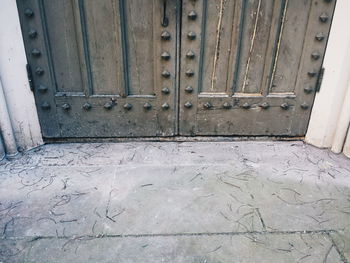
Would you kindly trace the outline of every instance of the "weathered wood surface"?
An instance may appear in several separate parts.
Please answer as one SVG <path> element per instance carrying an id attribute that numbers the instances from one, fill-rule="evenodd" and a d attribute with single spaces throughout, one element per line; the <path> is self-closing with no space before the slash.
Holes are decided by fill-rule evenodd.
<path id="1" fill-rule="evenodd" d="M 120 137 L 194 135 L 246 135 L 301 136 L 305 134 L 313 102 L 318 71 L 321 67 L 335 1 L 311 0 L 185 0 L 147 0 L 49 0 L 17 0 L 29 63 L 34 71 L 35 95 L 41 124 L 44 136 L 53 138 L 66 137 Z M 168 19 L 169 26 L 160 25 L 165 15 Z M 330 17 L 326 21 L 319 20 L 324 12 Z M 36 48 L 42 53 L 37 57 L 31 53 Z M 321 33 L 325 36 L 321 41 L 314 38 Z M 38 67 L 44 70 L 40 76 L 35 72 Z M 38 32 L 34 37 L 27 35 L 32 30 Z M 28 8 L 33 11 L 33 15 L 25 15 Z"/>

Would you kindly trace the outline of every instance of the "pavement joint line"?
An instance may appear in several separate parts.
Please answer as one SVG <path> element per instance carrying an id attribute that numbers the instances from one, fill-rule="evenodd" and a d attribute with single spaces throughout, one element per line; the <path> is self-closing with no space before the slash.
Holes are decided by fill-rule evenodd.
<path id="1" fill-rule="evenodd" d="M 326 234 L 329 238 L 333 245 L 340 257 L 343 262 L 344 263 L 349 263 L 348 259 L 346 257 L 339 247 L 338 246 L 334 239 L 330 234 L 331 233 L 326 233 Z M 337 231 L 333 232 L 336 233 L 337 233 Z"/>
<path id="2" fill-rule="evenodd" d="M 80 240 L 96 238 L 96 239 L 109 238 L 142 238 L 147 237 L 151 238 L 160 237 L 182 237 L 205 236 L 233 236 L 256 235 L 282 235 L 305 234 L 322 234 L 330 236 L 331 233 L 338 233 L 337 230 L 329 229 L 324 230 L 307 230 L 285 231 L 257 231 L 235 232 L 209 232 L 187 233 L 172 233 L 138 234 L 104 234 L 84 235 L 62 236 L 33 236 L 11 237 L 2 237 L 0 240 L 17 240 L 32 239 L 29 241 L 35 241 L 43 239 L 73 239 Z"/>
<path id="3" fill-rule="evenodd" d="M 131 168 L 148 167 L 163 167 L 167 168 L 177 166 L 175 167 L 179 167 L 200 166 L 198 167 L 207 166 L 215 166 L 232 167 L 236 167 L 234 163 L 217 163 L 213 161 L 212 163 L 200 163 L 196 162 L 190 163 L 180 163 L 178 164 L 174 163 L 170 164 L 162 163 L 154 163 L 136 164 L 137 162 L 130 161 L 130 163 L 122 164 L 106 164 L 100 165 L 102 164 L 80 165 L 69 165 L 65 164 L 59 165 L 53 165 L 37 164 L 34 168 L 34 169 L 40 168 L 46 168 L 50 167 L 61 168 L 84 168 L 101 167 L 101 166 L 109 168 L 121 168 L 130 167 L 131 163 L 134 166 Z M 29 163 L 27 168 L 25 163 L 23 166 L 24 170 L 28 170 L 33 168 Z M 236 159 L 232 161 L 238 161 L 240 160 Z M 4 174 L 7 171 L 3 171 Z"/>

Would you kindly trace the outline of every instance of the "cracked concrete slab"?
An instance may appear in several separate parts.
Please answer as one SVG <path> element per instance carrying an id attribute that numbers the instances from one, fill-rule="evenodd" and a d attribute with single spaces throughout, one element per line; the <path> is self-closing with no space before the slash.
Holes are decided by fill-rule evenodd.
<path id="1" fill-rule="evenodd" d="M 317 262 L 343 262 L 332 243 L 325 234 L 311 233 L 313 234 L 260 234 L 226 235 L 171 236 L 135 237 L 104 237 L 78 236 L 69 238 L 29 240 L 10 240 L 2 241 L 2 247 L 6 248 L 5 254 L 14 260 L 37 263 L 50 261 L 51 262 L 151 262 L 257 262 L 278 262 Z"/>
<path id="2" fill-rule="evenodd" d="M 237 251 L 227 245 L 220 255 L 190 254 L 192 244 L 197 244 L 198 250 L 215 237 L 221 242 L 226 243 L 233 238 L 240 248 L 237 262 L 298 262 L 321 262 L 327 252 L 327 262 L 345 262 L 349 260 L 348 243 L 340 244 L 338 240 L 349 240 L 350 220 L 350 161 L 344 157 L 297 142 L 142 142 L 129 143 L 104 143 L 47 145 L 10 162 L 0 164 L 0 230 L 3 236 L 2 243 L 16 251 L 28 251 L 28 240 L 34 240 L 30 245 L 30 251 L 38 251 L 33 254 L 25 252 L 27 262 L 38 262 L 38 258 L 46 259 L 45 251 L 53 251 L 55 247 L 68 257 L 55 262 L 71 262 L 76 256 L 59 248 L 68 240 L 78 238 L 84 249 L 90 252 L 87 262 L 96 256 L 88 248 L 92 243 L 107 254 L 109 242 L 119 248 L 120 262 L 137 262 L 136 257 L 142 257 L 142 253 L 134 255 L 135 261 L 126 257 L 142 239 L 146 242 L 155 242 L 153 253 L 159 260 L 150 257 L 151 262 L 160 261 L 163 255 L 159 249 L 164 249 L 164 253 L 172 255 L 171 259 L 165 258 L 165 262 L 224 262 Z M 293 238 L 293 244 L 302 246 L 298 233 L 317 237 L 327 243 L 313 250 L 303 259 L 301 254 L 289 253 L 290 257 L 274 258 L 272 251 L 264 253 L 242 239 L 260 232 L 259 237 L 267 238 L 267 244 L 277 244 Z M 260 261 L 255 261 L 244 253 L 256 253 Z M 94 238 L 85 244 L 79 237 Z M 0 249 L 0 255 L 8 255 L 7 249 Z M 103 237 L 109 237 L 113 237 L 107 242 Z M 32 257 L 41 253 L 43 257 Z"/>

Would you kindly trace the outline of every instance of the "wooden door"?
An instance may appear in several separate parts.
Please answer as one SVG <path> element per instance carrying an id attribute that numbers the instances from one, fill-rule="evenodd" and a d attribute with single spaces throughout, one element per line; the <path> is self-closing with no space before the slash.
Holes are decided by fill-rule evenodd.
<path id="1" fill-rule="evenodd" d="M 94 137 L 132 137 L 188 135 L 230 136 L 234 135 L 273 136 L 303 136 L 306 131 L 318 81 L 334 8 L 335 0 L 100 0 L 17 0 L 28 59 L 33 74 L 32 83 L 43 133 L 45 138 Z"/>
<path id="2" fill-rule="evenodd" d="M 147 136 L 171 136 L 175 134 L 176 123 L 176 75 L 177 59 L 178 5 L 177 1 L 145 0 L 17 0 L 28 60 L 32 70 L 34 91 L 41 125 L 44 137 L 124 137 Z"/>
<path id="3" fill-rule="evenodd" d="M 179 120 L 180 134 L 185 135 L 246 135 L 303 136 L 306 132 L 323 58 L 335 3 L 335 1 L 329 0 L 185 0 L 182 9 L 182 35 L 180 85 L 180 116 Z"/>

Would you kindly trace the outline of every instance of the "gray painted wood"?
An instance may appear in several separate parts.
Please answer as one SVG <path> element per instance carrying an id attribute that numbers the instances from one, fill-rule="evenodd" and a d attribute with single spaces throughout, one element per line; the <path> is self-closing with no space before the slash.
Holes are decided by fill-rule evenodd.
<path id="1" fill-rule="evenodd" d="M 315 40 L 316 34 L 321 32 L 328 36 L 335 1 L 277 0 L 253 0 L 249 1 L 219 0 L 202 0 L 200 1 L 184 1 L 182 13 L 182 49 L 180 81 L 180 111 L 179 126 L 181 135 L 262 135 L 301 136 L 305 135 L 315 93 L 317 75 L 310 77 L 307 72 L 320 70 L 327 40 L 326 36 L 322 41 Z M 190 49 L 201 56 L 197 60 L 189 62 L 184 54 Z M 187 14 L 193 10 L 200 14 L 196 21 L 188 21 Z M 197 32 L 198 37 L 191 41 L 186 38 L 189 31 Z M 324 12 L 329 14 L 328 22 L 320 22 L 319 16 Z M 194 93 L 188 94 L 183 90 L 188 85 L 194 86 Z M 194 76 L 189 78 L 185 74 L 188 69 L 194 70 Z M 321 56 L 316 60 L 311 58 L 311 54 L 317 51 Z M 184 106 L 188 101 L 193 105 L 190 110 Z M 304 87 L 311 87 L 311 92 L 305 92 Z"/>
<path id="2" fill-rule="evenodd" d="M 248 135 L 301 136 L 305 134 L 315 93 L 316 76 L 310 76 L 307 72 L 318 72 L 321 66 L 335 1 L 313 0 L 165 0 L 49 0 L 17 0 L 29 63 L 34 70 L 40 66 L 45 72 L 41 75 L 34 74 L 35 96 L 40 120 L 44 136 L 52 138 L 85 137 L 117 137 L 195 135 Z M 169 24 L 166 28 L 161 25 L 164 13 L 164 1 Z M 328 13 L 329 21 L 321 22 L 319 18 L 322 13 Z M 35 47 L 41 51 L 41 56 L 34 56 L 30 53 Z M 317 33 L 323 33 L 326 37 L 321 41 L 314 39 Z M 161 34 L 167 32 L 171 35 L 169 40 L 162 40 Z M 33 16 L 24 15 L 27 8 L 33 9 Z M 310 56 L 317 51 L 321 56 L 316 60 Z M 38 33 L 32 38 L 27 34 L 33 29 Z M 188 14 L 194 11 L 198 16 L 192 20 Z M 162 58 L 161 54 L 170 54 L 169 60 Z M 169 72 L 169 78 L 162 76 L 162 72 Z M 305 87 L 311 87 L 311 92 L 305 92 Z M 191 39 L 188 35 L 194 33 L 195 37 Z M 289 105 L 285 110 L 280 105 Z M 147 110 L 144 105 L 151 105 Z"/>
<path id="3" fill-rule="evenodd" d="M 163 0 L 142 1 L 138 0 L 129 1 L 123 0 L 49 0 L 30 0 L 26 1 L 18 0 L 19 12 L 22 18 L 23 33 L 32 29 L 39 30 L 44 29 L 34 38 L 30 38 L 25 35 L 28 59 L 32 66 L 40 65 L 47 73 L 35 79 L 35 94 L 44 137 L 119 137 L 152 136 L 171 136 L 175 134 L 176 102 L 176 78 L 178 14 L 177 1 L 168 1 L 167 6 L 168 26 L 164 28 L 161 24 Z M 41 48 L 43 55 L 34 59 L 30 54 L 33 48 Z M 45 92 L 40 92 L 40 86 L 45 75 L 45 84 L 49 89 Z M 31 8 L 35 14 L 28 18 L 23 14 L 27 8 Z M 171 40 L 162 40 L 161 36 L 163 31 L 169 32 Z M 168 52 L 171 57 L 167 60 L 161 59 L 162 52 Z M 169 78 L 162 77 L 161 72 L 165 70 L 170 72 Z M 165 87 L 169 89 L 168 93 L 161 92 Z M 41 108 L 42 104 L 48 105 L 46 109 Z M 168 109 L 163 105 L 167 103 Z"/>

